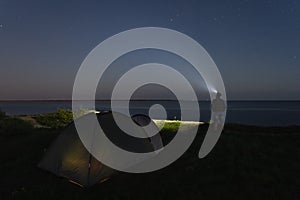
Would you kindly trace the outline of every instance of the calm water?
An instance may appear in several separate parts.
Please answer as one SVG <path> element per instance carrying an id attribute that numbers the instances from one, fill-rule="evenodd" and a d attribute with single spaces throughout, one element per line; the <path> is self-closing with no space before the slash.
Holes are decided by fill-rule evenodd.
<path id="1" fill-rule="evenodd" d="M 272 126 L 300 125 L 300 101 L 230 101 L 228 104 L 226 122 L 257 125 Z M 0 107 L 2 111 L 4 111 L 9 115 L 13 115 L 34 114 L 54 112 L 59 108 L 67 109 L 71 109 L 71 102 L 55 101 L 51 101 L 47 102 L 0 102 Z M 169 119 L 180 119 L 179 103 L 175 101 L 134 101 L 130 103 L 130 110 L 131 114 L 135 114 L 140 113 L 147 114 L 150 106 L 154 104 L 161 104 L 166 108 Z M 202 121 L 209 121 L 210 117 L 210 102 L 199 102 L 201 114 L 200 119 Z M 110 110 L 110 103 L 107 101 L 98 101 L 96 105 L 97 110 Z"/>

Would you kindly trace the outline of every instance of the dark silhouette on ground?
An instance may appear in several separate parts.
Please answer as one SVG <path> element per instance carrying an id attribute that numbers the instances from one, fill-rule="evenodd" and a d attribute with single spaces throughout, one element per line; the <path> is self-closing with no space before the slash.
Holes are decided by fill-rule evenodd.
<path id="1" fill-rule="evenodd" d="M 284 199 L 300 199 L 300 127 L 265 127 L 247 126 L 232 124 L 226 124 L 218 143 L 209 155 L 203 159 L 198 159 L 198 152 L 208 127 L 208 124 L 199 126 L 198 134 L 192 145 L 181 158 L 166 168 L 152 173 L 140 174 L 119 173 L 106 182 L 94 186 L 88 189 L 84 189 L 52 174 L 38 168 L 37 164 L 43 156 L 46 149 L 50 144 L 60 133 L 62 129 L 51 129 L 47 128 L 33 129 L 25 133 L 21 132 L 15 133 L 13 127 L 4 127 L 6 132 L 0 131 L 0 158 L 0 195 L 1 199 L 173 199 Z M 164 142 L 170 141 L 174 136 L 179 123 L 174 126 L 168 126 L 161 132 Z M 0 130 L 4 128 L 0 124 Z M 9 123 L 17 122 L 13 120 Z"/>

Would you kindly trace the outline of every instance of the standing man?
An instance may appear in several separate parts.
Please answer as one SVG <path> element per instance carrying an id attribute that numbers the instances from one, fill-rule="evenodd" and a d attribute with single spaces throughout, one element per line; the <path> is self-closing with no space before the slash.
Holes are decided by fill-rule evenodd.
<path id="1" fill-rule="evenodd" d="M 224 123 L 223 123 L 225 115 L 226 107 L 225 101 L 221 98 L 222 94 L 219 92 L 217 92 L 216 97 L 212 102 L 212 107 L 211 105 L 212 111 L 212 118 L 215 130 L 218 130 L 216 129 L 220 128 L 222 129 L 224 125 Z"/>

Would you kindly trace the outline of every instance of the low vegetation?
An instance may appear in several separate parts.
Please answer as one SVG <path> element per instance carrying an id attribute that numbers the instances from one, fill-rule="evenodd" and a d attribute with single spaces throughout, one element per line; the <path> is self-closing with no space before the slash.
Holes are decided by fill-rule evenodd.
<path id="1" fill-rule="evenodd" d="M 36 116 L 36 121 L 40 124 L 47 127 L 54 128 L 60 128 L 65 126 L 72 122 L 73 118 L 73 114 L 71 110 L 58 109 L 58 111 L 53 113 L 45 114 L 41 114 Z"/>
<path id="2" fill-rule="evenodd" d="M 10 117 L 6 116 L 5 112 L 0 111 L 0 137 L 14 136 L 19 135 L 25 135 L 29 133 L 33 130 L 33 126 L 29 123 L 25 121 L 15 117 Z"/>
<path id="3" fill-rule="evenodd" d="M 39 114 L 41 115 L 34 116 L 35 120 L 41 125 L 45 127 L 57 129 L 57 128 L 61 128 L 64 127 L 73 121 L 73 117 L 74 115 L 75 119 L 80 117 L 92 111 L 85 109 L 80 109 L 74 112 L 72 110 L 66 109 L 58 109 L 58 111 L 53 113 L 43 114 Z"/>

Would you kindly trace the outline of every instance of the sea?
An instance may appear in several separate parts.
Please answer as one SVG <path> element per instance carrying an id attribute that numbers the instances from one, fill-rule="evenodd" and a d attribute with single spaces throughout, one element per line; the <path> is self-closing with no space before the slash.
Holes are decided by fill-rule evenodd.
<path id="1" fill-rule="evenodd" d="M 234 123 L 250 125 L 269 126 L 285 126 L 300 125 L 300 101 L 228 101 L 227 104 L 226 123 Z M 0 104 L 0 109 L 8 115 L 14 116 L 17 115 L 24 115 L 41 114 L 55 112 L 59 109 L 72 109 L 72 101 L 2 101 Z M 129 108 L 129 112 L 131 115 L 138 114 L 148 114 L 150 106 L 157 104 L 162 105 L 166 111 L 166 117 L 169 119 L 176 119 L 180 121 L 182 112 L 180 109 L 180 105 L 178 101 L 161 101 L 130 101 Z M 199 101 L 200 119 L 198 120 L 205 122 L 209 122 L 211 116 L 210 101 Z M 111 109 L 111 101 L 96 101 L 95 105 L 96 110 L 103 111 Z M 85 102 L 82 102 L 82 108 L 89 109 L 88 107 L 84 107 L 89 103 Z M 126 109 L 126 107 L 122 108 L 123 103 L 121 101 L 119 110 Z M 187 110 L 192 112 L 195 110 Z"/>

